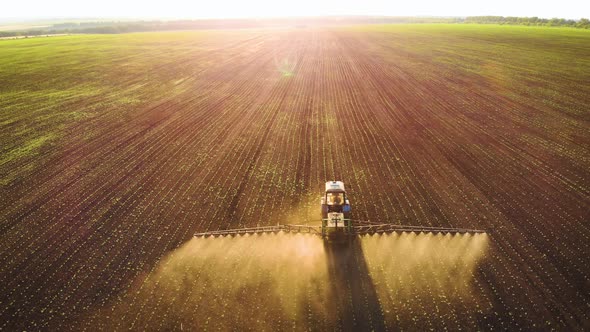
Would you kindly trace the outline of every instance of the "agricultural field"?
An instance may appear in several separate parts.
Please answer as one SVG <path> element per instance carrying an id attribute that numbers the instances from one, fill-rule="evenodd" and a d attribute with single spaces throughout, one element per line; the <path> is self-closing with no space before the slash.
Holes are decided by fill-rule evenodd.
<path id="1" fill-rule="evenodd" d="M 308 28 L 62 36 L 0 41 L 0 330 L 459 330 L 590 330 L 590 31 L 559 28 L 424 24 Z M 344 180 L 356 219 L 400 224 L 485 229 L 488 234 L 454 235 L 401 233 L 360 237 L 350 248 L 325 247 L 321 239 L 302 234 L 255 235 L 232 238 L 193 238 L 195 232 L 282 223 L 319 224 L 319 201 L 325 180 Z"/>

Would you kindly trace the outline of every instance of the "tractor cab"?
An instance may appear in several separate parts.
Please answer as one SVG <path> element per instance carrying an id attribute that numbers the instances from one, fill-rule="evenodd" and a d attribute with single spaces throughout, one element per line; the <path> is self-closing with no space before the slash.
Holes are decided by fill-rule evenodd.
<path id="1" fill-rule="evenodd" d="M 340 240 L 348 238 L 348 235 L 352 233 L 352 224 L 350 218 L 351 207 L 344 188 L 344 183 L 340 181 L 330 181 L 325 183 L 325 193 L 321 201 L 322 225 L 322 235 L 329 240 L 339 242 Z"/>

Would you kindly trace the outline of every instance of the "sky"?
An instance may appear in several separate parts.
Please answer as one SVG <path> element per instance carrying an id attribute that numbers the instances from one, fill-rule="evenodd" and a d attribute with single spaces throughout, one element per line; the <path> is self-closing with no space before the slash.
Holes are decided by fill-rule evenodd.
<path id="1" fill-rule="evenodd" d="M 444 1 L 428 0 L 294 0 L 287 1 L 279 0 L 128 0 L 30 0 L 27 1 L 6 1 L 0 8 L 0 19 L 73 17 L 112 18 L 185 19 L 296 16 L 347 15 L 412 16 L 467 16 L 488 15 L 511 16 L 535 16 L 543 18 L 551 18 L 555 17 L 573 19 L 590 16 L 590 1 L 586 0 L 522 0 L 448 0 Z"/>

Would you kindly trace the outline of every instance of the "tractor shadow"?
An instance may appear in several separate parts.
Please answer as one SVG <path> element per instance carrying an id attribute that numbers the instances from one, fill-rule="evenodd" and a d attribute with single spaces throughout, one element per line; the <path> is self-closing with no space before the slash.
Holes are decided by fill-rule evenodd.
<path id="1" fill-rule="evenodd" d="M 370 275 L 359 238 L 353 238 L 349 242 L 341 244 L 325 242 L 324 247 L 330 285 L 330 298 L 327 310 L 330 316 L 334 318 L 335 329 L 345 331 L 384 331 L 385 327 L 383 312 L 374 283 Z"/>

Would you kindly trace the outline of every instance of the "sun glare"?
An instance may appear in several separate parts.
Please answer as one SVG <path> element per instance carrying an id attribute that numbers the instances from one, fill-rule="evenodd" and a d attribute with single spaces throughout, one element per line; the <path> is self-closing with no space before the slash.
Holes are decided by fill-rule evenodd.
<path id="1" fill-rule="evenodd" d="M 571 0 L 563 0 L 557 7 L 554 2 L 542 1 L 518 1 L 500 0 L 493 2 L 458 0 L 451 0 L 443 2 L 431 0 L 421 0 L 403 3 L 383 0 L 310 0 L 288 1 L 260 0 L 244 1 L 236 0 L 200 1 L 176 0 L 146 2 L 137 0 L 124 1 L 106 0 L 99 2 L 64 0 L 48 1 L 35 0 L 26 2 L 10 2 L 4 5 L 0 18 L 34 17 L 79 17 L 159 18 L 180 19 L 219 18 L 257 18 L 303 16 L 350 15 L 399 16 L 469 16 L 486 15 L 554 17 L 577 18 L 590 15 L 590 2 Z"/>

